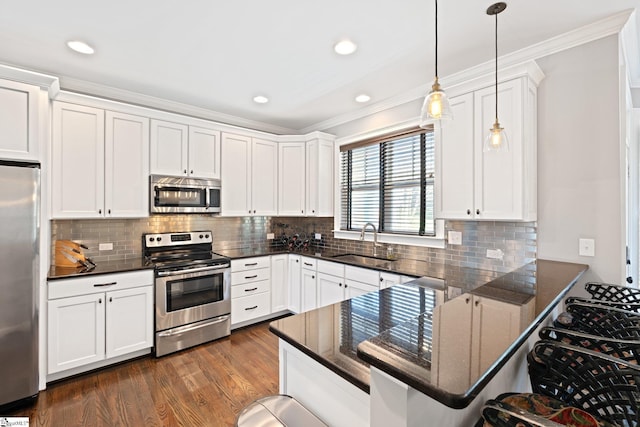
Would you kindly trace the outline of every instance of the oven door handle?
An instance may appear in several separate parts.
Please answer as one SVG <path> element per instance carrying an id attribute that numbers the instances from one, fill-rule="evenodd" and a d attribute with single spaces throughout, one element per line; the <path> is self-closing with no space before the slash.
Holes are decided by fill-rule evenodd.
<path id="1" fill-rule="evenodd" d="M 225 269 L 229 268 L 229 264 L 224 264 L 217 266 L 210 266 L 188 269 L 184 270 L 170 271 L 160 271 L 157 273 L 159 277 L 173 276 L 186 274 L 198 272 L 212 271 Z"/>
<path id="2" fill-rule="evenodd" d="M 224 315 L 217 318 L 207 322 L 199 322 L 193 325 L 187 325 L 169 330 L 161 332 L 155 333 L 159 337 L 172 337 L 170 336 L 185 334 L 183 333 L 203 328 L 203 327 L 207 327 L 227 321 L 231 317 L 228 315 Z"/>

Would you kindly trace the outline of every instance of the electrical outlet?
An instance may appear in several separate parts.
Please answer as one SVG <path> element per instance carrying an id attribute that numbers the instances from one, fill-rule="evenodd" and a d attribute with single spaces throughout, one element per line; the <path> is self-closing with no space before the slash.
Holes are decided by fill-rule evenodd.
<path id="1" fill-rule="evenodd" d="M 267 233 L 267 240 L 273 240 L 275 237 L 274 233 Z"/>
<path id="2" fill-rule="evenodd" d="M 594 257 L 595 255 L 595 240 L 593 239 L 579 239 L 579 255 L 581 256 L 585 256 Z"/>
<path id="3" fill-rule="evenodd" d="M 504 255 L 503 251 L 500 249 L 487 249 L 486 257 L 489 258 L 502 260 Z"/>
<path id="4" fill-rule="evenodd" d="M 322 237 L 321 233 L 315 233 L 315 240 L 321 240 L 322 238 Z"/>
<path id="5" fill-rule="evenodd" d="M 100 243 L 99 246 L 99 250 L 102 251 L 108 251 L 113 250 L 113 243 Z"/>
<path id="6" fill-rule="evenodd" d="M 448 243 L 451 245 L 461 245 L 462 243 L 462 233 L 458 231 L 448 231 Z"/>

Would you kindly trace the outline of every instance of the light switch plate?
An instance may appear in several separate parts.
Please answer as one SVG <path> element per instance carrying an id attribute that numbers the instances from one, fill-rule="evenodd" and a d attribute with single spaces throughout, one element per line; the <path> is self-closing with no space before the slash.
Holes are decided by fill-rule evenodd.
<path id="1" fill-rule="evenodd" d="M 321 240 L 322 238 L 322 237 L 321 233 L 315 233 L 315 240 Z"/>
<path id="2" fill-rule="evenodd" d="M 113 243 L 100 243 L 99 246 L 99 250 L 102 251 L 113 250 Z"/>
<path id="3" fill-rule="evenodd" d="M 462 243 L 462 233 L 458 231 L 448 231 L 448 243 L 451 245 L 461 245 Z"/>
<path id="4" fill-rule="evenodd" d="M 274 233 L 267 233 L 267 240 L 273 240 L 275 236 Z"/>
<path id="5" fill-rule="evenodd" d="M 486 254 L 487 258 L 503 260 L 504 252 L 500 249 L 487 249 L 487 250 Z"/>
<path id="6" fill-rule="evenodd" d="M 594 257 L 595 255 L 595 240 L 593 239 L 585 239 L 581 238 L 580 240 L 579 238 L 579 255 L 582 256 L 587 256 Z"/>

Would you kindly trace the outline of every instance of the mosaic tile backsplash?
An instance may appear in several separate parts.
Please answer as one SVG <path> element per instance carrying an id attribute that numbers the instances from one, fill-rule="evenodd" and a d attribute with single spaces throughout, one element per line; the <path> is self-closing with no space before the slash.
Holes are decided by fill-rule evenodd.
<path id="1" fill-rule="evenodd" d="M 196 230 L 212 230 L 214 237 L 214 250 L 255 247 L 281 244 L 281 236 L 299 234 L 301 238 L 309 238 L 311 247 L 323 248 L 351 253 L 372 254 L 372 243 L 332 238 L 333 218 L 269 217 L 215 217 L 207 215 L 153 215 L 148 218 L 136 219 L 56 220 L 51 223 L 52 246 L 57 239 L 68 239 L 83 243 L 89 248 L 85 253 L 97 262 L 104 260 L 117 260 L 140 257 L 142 253 L 142 234 L 153 232 L 174 232 Z M 453 230 L 462 232 L 462 245 L 446 245 L 445 249 L 429 248 L 405 245 L 391 245 L 394 253 L 400 258 L 424 260 L 430 262 L 502 272 L 507 272 L 535 260 L 536 254 L 537 226 L 535 222 L 445 221 L 445 231 Z M 486 249 L 501 249 L 504 255 L 502 260 L 486 258 Z M 98 251 L 98 243 L 113 243 L 113 251 Z M 377 253 L 386 254 L 388 245 L 384 244 Z M 267 240 L 267 233 L 275 233 L 275 240 Z M 321 240 L 314 240 L 315 232 L 323 235 Z"/>

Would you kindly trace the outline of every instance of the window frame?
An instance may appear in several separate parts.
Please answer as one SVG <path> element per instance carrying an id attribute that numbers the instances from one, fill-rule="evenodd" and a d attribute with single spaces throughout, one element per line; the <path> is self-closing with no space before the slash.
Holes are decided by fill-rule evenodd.
<path id="1" fill-rule="evenodd" d="M 377 138 L 381 138 L 387 135 L 411 131 L 418 126 L 418 121 L 415 119 L 404 123 L 355 135 L 339 138 L 336 141 L 335 147 L 334 168 L 334 226 L 333 232 L 334 238 L 349 240 L 360 240 L 361 231 L 349 230 L 341 230 L 342 216 L 342 203 L 340 179 L 341 162 L 340 147 L 347 145 Z M 445 224 L 443 219 L 435 219 L 435 236 L 431 236 L 387 233 L 382 232 L 378 234 L 378 242 L 382 243 L 407 245 L 436 248 L 445 248 L 446 244 L 445 239 Z M 436 138 L 436 147 L 440 136 L 439 128 L 434 128 L 434 138 Z M 364 241 L 373 241 L 373 233 L 366 232 Z M 435 212 L 438 210 L 436 205 Z M 433 203 L 437 203 L 437 199 Z"/>

